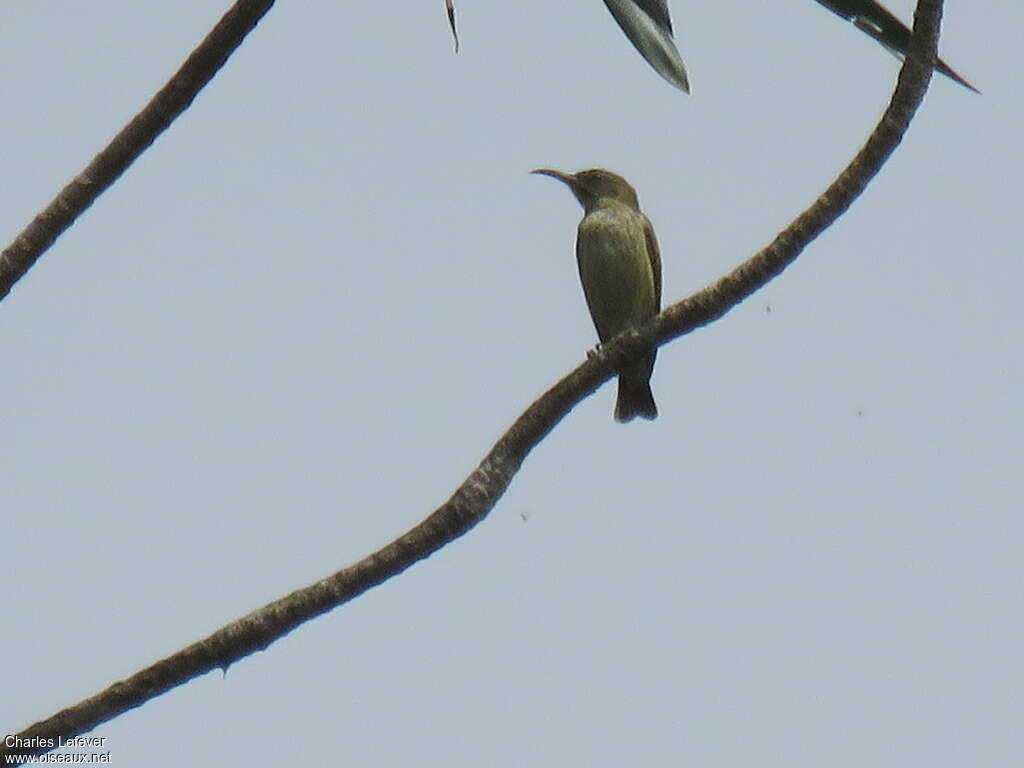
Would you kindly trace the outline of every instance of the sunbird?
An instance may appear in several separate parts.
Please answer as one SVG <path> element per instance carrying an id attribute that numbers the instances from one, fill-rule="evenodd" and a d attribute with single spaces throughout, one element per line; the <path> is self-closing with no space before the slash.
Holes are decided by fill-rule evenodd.
<path id="1" fill-rule="evenodd" d="M 662 271 L 658 244 L 652 224 L 640 210 L 635 190 L 624 178 L 610 171 L 597 168 L 571 174 L 549 169 L 538 169 L 531 172 L 549 176 L 566 184 L 585 210 L 578 227 L 576 249 L 578 269 L 586 301 L 600 341 L 603 343 L 628 330 L 639 327 L 659 313 L 661 299 Z M 654 420 L 658 413 L 650 385 L 656 354 L 655 348 L 644 358 L 619 372 L 618 393 L 614 415 L 617 422 L 628 422 L 638 416 Z"/>

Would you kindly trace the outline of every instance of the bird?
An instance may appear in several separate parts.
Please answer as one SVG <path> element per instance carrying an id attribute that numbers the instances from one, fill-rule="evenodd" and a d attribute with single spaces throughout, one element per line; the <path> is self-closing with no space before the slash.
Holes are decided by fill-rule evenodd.
<path id="1" fill-rule="evenodd" d="M 606 6 L 624 33 L 643 57 L 665 80 L 686 93 L 690 92 L 689 82 L 684 64 L 675 44 L 667 0 L 604 0 Z"/>
<path id="2" fill-rule="evenodd" d="M 816 0 L 822 5 L 841 17 L 851 22 L 858 28 L 899 56 L 905 56 L 908 50 L 912 33 L 909 28 L 887 9 L 873 0 Z M 956 72 L 939 57 L 935 66 L 936 70 L 961 85 L 976 93 L 981 92 Z"/>
<path id="3" fill-rule="evenodd" d="M 605 169 L 595 168 L 572 174 L 541 167 L 531 173 L 549 176 L 566 184 L 584 209 L 584 215 L 578 226 L 576 248 L 578 270 L 588 308 L 601 343 L 607 342 L 619 334 L 642 325 L 659 313 L 661 300 L 662 270 L 658 244 L 652 224 L 640 210 L 635 190 L 623 177 Z M 638 416 L 648 420 L 655 419 L 658 413 L 650 385 L 657 349 L 652 349 L 648 355 L 620 371 L 614 417 L 617 422 L 629 422 Z"/>

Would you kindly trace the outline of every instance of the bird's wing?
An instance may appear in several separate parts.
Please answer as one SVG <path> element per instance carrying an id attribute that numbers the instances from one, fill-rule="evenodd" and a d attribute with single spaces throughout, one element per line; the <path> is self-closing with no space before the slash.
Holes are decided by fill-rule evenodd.
<path id="1" fill-rule="evenodd" d="M 656 312 L 660 311 L 661 307 L 662 285 L 662 269 L 659 245 L 651 222 L 644 215 L 644 232 L 647 254 L 651 267 L 654 279 L 655 289 Z"/>
<path id="2" fill-rule="evenodd" d="M 816 0 L 822 5 L 853 24 L 887 48 L 902 57 L 906 54 L 910 44 L 911 32 L 899 19 L 884 7 L 873 0 Z M 941 59 L 936 60 L 936 70 L 972 91 L 978 92 L 976 88 L 958 74 Z"/>

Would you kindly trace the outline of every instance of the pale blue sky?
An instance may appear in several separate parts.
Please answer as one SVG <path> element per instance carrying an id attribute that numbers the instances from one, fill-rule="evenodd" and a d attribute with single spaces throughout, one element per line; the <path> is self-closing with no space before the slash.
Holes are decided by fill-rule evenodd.
<path id="1" fill-rule="evenodd" d="M 529 169 L 607 166 L 632 180 L 662 242 L 666 302 L 685 297 L 750 255 L 818 194 L 858 147 L 886 104 L 898 66 L 893 57 L 810 0 L 670 2 L 694 95 L 685 97 L 648 70 L 598 0 L 457 2 L 463 51 L 453 56 L 442 0 L 396 6 L 280 1 L 190 110 L 40 261 L 0 305 L 4 568 L 0 732 L 16 730 L 120 679 L 264 603 L 354 561 L 412 525 L 443 501 L 515 416 L 595 343 L 571 251 L 580 208 L 564 189 Z M 1007 766 L 1023 752 L 1022 383 L 1020 191 L 1022 101 L 1016 57 L 1024 8 L 998 1 L 948 4 L 941 52 L 984 96 L 937 78 L 902 147 L 864 197 L 787 272 L 720 322 L 662 349 L 652 384 L 662 415 L 655 423 L 614 424 L 611 385 L 580 405 L 534 453 L 489 519 L 441 553 L 230 669 L 200 678 L 100 728 L 116 765 L 477 765 Z M 162 84 L 227 7 L 226 1 L 56 3 L 8 0 L 0 10 L 1 232 L 5 244 Z M 911 0 L 891 0 L 890 8 L 909 20 Z"/>

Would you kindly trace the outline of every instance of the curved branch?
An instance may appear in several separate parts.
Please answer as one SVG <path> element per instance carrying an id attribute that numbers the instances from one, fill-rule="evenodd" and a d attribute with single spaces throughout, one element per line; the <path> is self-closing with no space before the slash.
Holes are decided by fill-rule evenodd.
<path id="1" fill-rule="evenodd" d="M 642 330 L 615 338 L 542 396 L 523 413 L 446 503 L 408 532 L 357 563 L 231 623 L 206 638 L 112 686 L 101 693 L 32 726 L 16 736 L 24 741 L 7 748 L 0 742 L 0 755 L 48 752 L 47 740 L 65 739 L 84 732 L 201 674 L 228 666 L 252 652 L 263 649 L 303 623 L 355 597 L 399 573 L 470 530 L 490 512 L 529 453 L 577 403 L 614 375 L 621 366 L 646 354 L 651 343 L 661 344 L 719 318 L 793 262 L 804 248 L 846 210 L 897 147 L 926 90 L 934 63 L 942 0 L 919 0 L 910 52 L 903 67 L 891 103 L 862 150 L 822 196 L 766 247 L 719 281 L 665 310 Z"/>
<path id="2" fill-rule="evenodd" d="M 13 286 L 55 241 L 155 140 L 192 102 L 200 90 L 210 81 L 248 34 L 273 5 L 275 0 L 238 0 L 168 82 L 151 100 L 76 177 L 63 188 L 57 196 L 15 239 L 0 255 L 0 301 L 8 294 Z"/>

